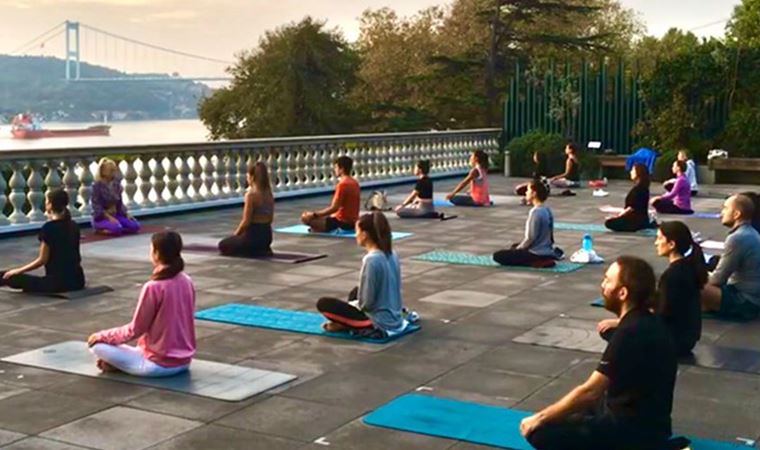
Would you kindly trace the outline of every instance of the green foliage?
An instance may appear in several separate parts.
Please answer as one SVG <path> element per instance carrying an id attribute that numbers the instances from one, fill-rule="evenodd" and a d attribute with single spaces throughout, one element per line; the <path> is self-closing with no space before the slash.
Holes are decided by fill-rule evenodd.
<path id="1" fill-rule="evenodd" d="M 678 150 L 670 150 L 662 153 L 656 160 L 654 173 L 651 180 L 656 181 L 663 182 L 674 177 L 672 169 L 673 162 L 677 159 Z"/>
<path id="2" fill-rule="evenodd" d="M 734 44 L 740 47 L 753 48 L 760 47 L 760 0 L 743 0 L 741 4 L 736 6 L 734 10 L 733 16 L 727 27 L 727 34 Z"/>
<path id="3" fill-rule="evenodd" d="M 564 148 L 567 141 L 559 134 L 546 133 L 539 130 L 533 130 L 521 136 L 513 139 L 505 146 L 505 151 L 509 152 L 510 160 L 510 168 L 512 176 L 520 176 L 525 177 L 531 175 L 534 169 L 533 156 L 533 152 L 539 152 L 543 154 L 550 173 L 561 173 L 564 169 Z"/>
<path id="4" fill-rule="evenodd" d="M 209 129 L 213 138 L 240 138 L 347 133 L 353 131 L 356 115 L 347 102 L 348 95 L 355 83 L 355 77 L 359 59 L 338 31 L 325 30 L 324 24 L 307 17 L 299 23 L 289 25 L 267 33 L 261 41 L 259 50 L 245 53 L 231 70 L 234 80 L 229 87 L 221 89 L 200 104 L 200 117 Z"/>
<path id="5" fill-rule="evenodd" d="M 197 101 L 211 91 L 203 84 L 188 82 L 82 83 L 66 82 L 64 78 L 64 61 L 56 58 L 46 57 L 21 57 L 0 55 L 0 115 L 11 116 L 20 112 L 30 111 L 42 115 L 48 120 L 83 121 L 102 120 L 104 112 L 123 112 L 131 119 L 157 119 L 195 117 Z M 114 70 L 82 63 L 81 68 L 81 77 L 123 77 L 128 75 Z"/>

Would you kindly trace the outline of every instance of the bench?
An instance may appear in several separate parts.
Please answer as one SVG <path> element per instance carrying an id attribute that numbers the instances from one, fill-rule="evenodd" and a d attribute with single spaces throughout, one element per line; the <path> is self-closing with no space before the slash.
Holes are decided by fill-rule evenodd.
<path id="1" fill-rule="evenodd" d="M 708 168 L 714 175 L 714 181 L 718 183 L 724 182 L 735 183 L 757 183 L 760 178 L 756 172 L 760 172 L 760 158 L 754 158 L 730 157 L 728 158 L 713 158 L 708 161 Z"/>
<path id="2" fill-rule="evenodd" d="M 599 178 L 605 177 L 605 169 L 609 168 L 614 169 L 625 169 L 627 158 L 631 155 L 598 155 L 597 159 L 599 163 L 599 169 L 600 171 Z"/>

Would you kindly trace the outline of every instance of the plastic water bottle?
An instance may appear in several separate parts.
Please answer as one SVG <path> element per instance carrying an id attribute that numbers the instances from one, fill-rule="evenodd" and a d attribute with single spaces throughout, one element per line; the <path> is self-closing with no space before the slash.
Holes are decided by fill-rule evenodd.
<path id="1" fill-rule="evenodd" d="M 593 251 L 593 242 L 592 238 L 590 234 L 586 234 L 583 236 L 582 243 L 582 250 L 589 252 Z"/>

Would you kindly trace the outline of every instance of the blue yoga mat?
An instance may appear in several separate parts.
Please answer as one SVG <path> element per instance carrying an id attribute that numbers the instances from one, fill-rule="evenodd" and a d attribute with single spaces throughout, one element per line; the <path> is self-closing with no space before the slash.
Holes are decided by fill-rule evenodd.
<path id="1" fill-rule="evenodd" d="M 596 233 L 613 232 L 601 224 L 585 224 L 577 223 L 555 222 L 554 227 L 555 230 L 566 231 L 574 231 L 592 233 Z M 637 234 L 649 237 L 656 237 L 657 231 L 656 229 L 644 229 L 635 233 Z"/>
<path id="2" fill-rule="evenodd" d="M 494 261 L 491 255 L 477 255 L 464 252 L 444 251 L 439 250 L 415 256 L 410 259 L 421 261 L 484 267 L 492 267 L 513 270 L 542 272 L 561 273 L 568 273 L 578 270 L 584 266 L 582 264 L 558 261 L 554 267 L 548 268 L 540 268 L 521 266 L 503 266 Z"/>
<path id="3" fill-rule="evenodd" d="M 397 398 L 366 416 L 363 421 L 369 425 L 490 446 L 514 450 L 531 450 L 534 448 L 520 435 L 519 426 L 522 419 L 531 415 L 530 412 L 450 399 L 414 394 L 408 394 Z M 692 442 L 690 449 L 695 450 L 736 450 L 750 448 L 743 445 L 691 438 Z"/>
<path id="4" fill-rule="evenodd" d="M 703 219 L 719 219 L 720 217 L 720 213 L 710 213 L 700 212 L 696 212 L 692 215 L 688 217 L 691 217 Z"/>
<path id="5" fill-rule="evenodd" d="M 276 232 L 289 234 L 332 237 L 347 238 L 355 238 L 357 234 L 352 230 L 350 231 L 338 229 L 331 232 L 323 233 L 313 233 L 309 231 L 309 227 L 307 225 L 299 224 L 275 229 Z M 412 236 L 414 233 L 402 232 L 392 232 L 392 240 L 399 240 Z"/>
<path id="6" fill-rule="evenodd" d="M 316 335 L 378 343 L 385 343 L 411 333 L 418 331 L 421 327 L 417 324 L 410 324 L 404 332 L 385 339 L 370 339 L 354 336 L 349 333 L 338 332 L 334 333 L 323 330 L 322 325 L 326 320 L 321 314 L 313 312 L 288 310 L 245 304 L 227 304 L 200 311 L 195 314 L 196 319 L 246 326 Z"/>
<path id="7" fill-rule="evenodd" d="M 449 201 L 445 199 L 434 199 L 432 204 L 436 207 L 454 207 L 455 205 Z"/>

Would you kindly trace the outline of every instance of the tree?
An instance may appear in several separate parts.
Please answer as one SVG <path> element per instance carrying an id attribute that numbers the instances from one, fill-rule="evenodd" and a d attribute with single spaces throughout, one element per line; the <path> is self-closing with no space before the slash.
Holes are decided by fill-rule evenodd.
<path id="1" fill-rule="evenodd" d="M 729 38 L 735 45 L 745 48 L 755 48 L 760 47 L 760 0 L 743 0 L 740 5 L 735 7 L 732 17 L 727 26 L 727 34 Z"/>
<path id="2" fill-rule="evenodd" d="M 338 31 L 325 29 L 324 23 L 307 17 L 299 23 L 286 26 L 265 34 L 256 50 L 243 53 L 235 66 L 229 70 L 233 77 L 231 85 L 218 91 L 202 102 L 199 108 L 199 115 L 214 139 L 347 133 L 353 131 L 354 116 L 347 99 L 356 79 L 358 57 Z"/>

